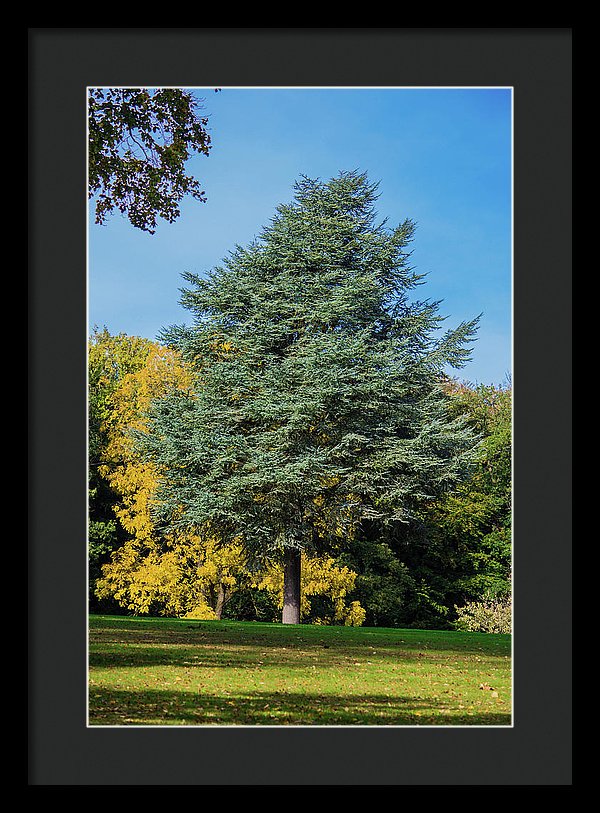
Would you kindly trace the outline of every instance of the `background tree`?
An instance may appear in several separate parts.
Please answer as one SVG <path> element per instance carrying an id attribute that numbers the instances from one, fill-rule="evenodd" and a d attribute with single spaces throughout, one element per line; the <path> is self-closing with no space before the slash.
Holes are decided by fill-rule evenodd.
<path id="1" fill-rule="evenodd" d="M 202 203 L 206 199 L 198 181 L 184 172 L 185 163 L 194 152 L 208 156 L 211 146 L 211 140 L 206 128 L 209 119 L 198 115 L 199 104 L 191 92 L 181 89 L 118 89 L 90 88 L 88 103 L 88 126 L 89 198 L 96 196 L 95 221 L 101 225 L 115 208 L 127 216 L 132 226 L 154 234 L 158 216 L 172 223 L 180 214 L 179 203 L 187 193 Z"/>
<path id="2" fill-rule="evenodd" d="M 114 602 L 109 600 L 99 603 L 95 593 L 95 582 L 101 576 L 101 566 L 109 560 L 111 552 L 117 549 L 125 540 L 124 530 L 116 518 L 114 508 L 121 498 L 101 471 L 101 465 L 107 463 L 107 449 L 109 442 L 108 427 L 112 417 L 112 397 L 127 376 L 143 367 L 151 345 L 149 340 L 120 334 L 114 337 L 105 329 L 94 328 L 88 347 L 88 535 L 89 591 L 90 608 L 95 611 L 116 609 Z"/>
<path id="3" fill-rule="evenodd" d="M 114 516 L 126 536 L 102 568 L 102 576 L 97 579 L 95 589 L 97 598 L 115 600 L 119 606 L 137 614 L 183 615 L 194 611 L 197 617 L 219 617 L 223 605 L 222 593 L 232 582 L 235 565 L 235 551 L 221 551 L 217 559 L 213 556 L 207 567 L 206 550 L 211 548 L 211 542 L 189 534 L 161 534 L 155 527 L 150 514 L 151 497 L 158 476 L 151 462 L 141 460 L 134 450 L 132 431 L 145 427 L 145 412 L 151 399 L 160 396 L 174 388 L 187 388 L 191 385 L 189 373 L 175 352 L 156 343 L 149 343 L 144 363 L 121 378 L 119 385 L 110 394 L 108 411 L 102 426 L 107 438 L 103 464 L 99 471 L 118 497 L 113 506 Z M 211 603 L 214 582 L 217 595 Z"/>
<path id="4" fill-rule="evenodd" d="M 485 598 L 499 598 L 510 595 L 511 588 L 512 482 L 512 390 L 510 384 L 470 386 L 464 383 L 449 382 L 454 412 L 464 415 L 475 430 L 482 435 L 476 466 L 472 477 L 443 499 L 433 504 L 428 516 L 428 534 L 433 544 L 443 545 L 447 556 L 446 571 L 453 574 L 451 600 L 453 605 Z"/>
<path id="5" fill-rule="evenodd" d="M 431 628 L 451 628 L 456 620 L 456 608 L 472 602 L 490 601 L 495 605 L 511 597 L 511 521 L 512 499 L 511 453 L 512 447 L 511 385 L 472 385 L 451 380 L 445 386 L 452 412 L 462 415 L 481 437 L 476 462 L 470 477 L 444 496 L 426 505 L 419 516 L 406 523 L 363 522 L 339 561 L 358 572 L 353 596 L 365 607 L 367 625 Z"/>
<path id="6" fill-rule="evenodd" d="M 128 538 L 123 545 L 112 554 L 111 561 L 103 566 L 102 575 L 95 584 L 98 597 L 116 601 L 120 607 L 133 614 L 204 619 L 220 619 L 231 597 L 239 584 L 249 584 L 242 552 L 235 545 L 219 546 L 212 540 L 190 535 L 160 536 L 154 533 L 144 539 L 138 534 Z"/>
<path id="7" fill-rule="evenodd" d="M 436 301 L 409 302 L 408 295 L 423 279 L 409 268 L 407 248 L 415 230 L 410 220 L 391 230 L 375 216 L 376 185 L 369 184 L 365 175 L 350 172 L 324 183 L 304 178 L 296 184 L 293 203 L 280 206 L 272 222 L 249 248 L 239 247 L 204 279 L 190 273 L 183 276 L 192 287 L 183 292 L 182 304 L 194 314 L 194 324 L 165 330 L 162 339 L 180 353 L 195 372 L 194 392 L 174 392 L 151 404 L 148 431 L 140 435 L 140 447 L 161 473 L 156 496 L 162 522 L 171 530 L 189 529 L 230 542 L 240 540 L 251 561 L 281 561 L 284 572 L 283 622 L 300 621 L 300 554 L 317 555 L 339 547 L 339 537 L 333 530 L 346 525 L 351 529 L 364 517 L 406 521 L 421 504 L 448 490 L 464 476 L 477 441 L 462 417 L 449 414 L 449 397 L 439 383 L 446 366 L 460 367 L 469 357 L 468 345 L 476 333 L 476 318 L 438 336 L 441 322 Z M 320 521 L 326 509 L 329 522 Z"/>

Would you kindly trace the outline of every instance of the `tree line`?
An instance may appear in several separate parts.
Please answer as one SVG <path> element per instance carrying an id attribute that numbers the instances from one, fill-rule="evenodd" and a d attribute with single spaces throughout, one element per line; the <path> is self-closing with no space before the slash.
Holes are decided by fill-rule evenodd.
<path id="1" fill-rule="evenodd" d="M 91 612 L 124 613 L 272 621 L 279 617 L 283 584 L 281 567 L 249 572 L 240 546 L 220 547 L 213 540 L 181 535 L 175 542 L 154 526 L 150 509 L 156 476 L 150 465 L 138 459 L 131 428 L 142 427 L 149 402 L 172 386 L 188 387 L 189 377 L 176 353 L 151 340 L 96 329 L 90 338 L 89 355 L 90 464 L 89 535 L 89 599 Z M 310 559 L 305 563 L 302 596 L 302 619 L 327 623 L 362 623 L 386 626 L 449 627 L 458 617 L 456 608 L 474 602 L 506 600 L 511 595 L 511 385 L 472 385 L 448 379 L 446 386 L 456 413 L 465 415 L 482 438 L 479 460 L 471 476 L 459 488 L 429 506 L 417 521 L 385 527 L 373 521 L 365 521 L 351 534 L 344 537 L 344 550 L 332 557 Z"/>

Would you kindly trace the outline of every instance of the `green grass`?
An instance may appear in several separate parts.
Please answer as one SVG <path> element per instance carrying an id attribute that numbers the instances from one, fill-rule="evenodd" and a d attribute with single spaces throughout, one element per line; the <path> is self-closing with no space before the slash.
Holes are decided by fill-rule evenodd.
<path id="1" fill-rule="evenodd" d="M 318 726 L 511 725 L 511 636 L 461 632 L 271 624 L 246 622 L 91 616 L 89 654 L 89 724 L 93 726 L 222 725 Z"/>

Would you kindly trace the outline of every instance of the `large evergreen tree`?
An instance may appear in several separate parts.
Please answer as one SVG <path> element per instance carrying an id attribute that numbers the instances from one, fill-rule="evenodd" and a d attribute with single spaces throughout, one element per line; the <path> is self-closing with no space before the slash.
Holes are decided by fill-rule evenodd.
<path id="1" fill-rule="evenodd" d="M 468 358 L 478 319 L 442 333 L 438 302 L 409 300 L 410 294 L 423 279 L 410 268 L 408 248 L 415 226 L 408 220 L 392 230 L 376 219 L 377 186 L 363 174 L 349 171 L 327 182 L 300 178 L 292 203 L 278 207 L 275 217 L 249 247 L 236 247 L 221 265 L 203 277 L 186 272 L 181 304 L 195 316 L 191 327 L 177 326 L 164 331 L 162 338 L 196 368 L 196 386 L 187 393 L 174 392 L 152 405 L 147 433 L 139 438 L 142 447 L 163 472 L 156 497 L 163 523 L 208 530 L 225 542 L 240 540 L 251 562 L 280 558 L 285 574 L 283 623 L 298 623 L 300 606 L 300 551 L 321 553 L 338 547 L 363 517 L 406 520 L 420 504 L 451 488 L 463 475 L 477 440 L 461 418 L 451 416 L 441 382 L 446 367 L 460 367 Z"/>

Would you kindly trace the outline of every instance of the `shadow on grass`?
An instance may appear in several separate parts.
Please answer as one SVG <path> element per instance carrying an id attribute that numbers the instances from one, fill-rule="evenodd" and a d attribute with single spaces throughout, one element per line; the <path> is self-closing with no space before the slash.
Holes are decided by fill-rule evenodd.
<path id="1" fill-rule="evenodd" d="M 164 725 L 197 725 L 346 726 L 434 725 L 511 726 L 510 713 L 482 709 L 477 706 L 461 711 L 433 698 L 390 697 L 379 695 L 354 697 L 304 693 L 254 692 L 245 696 L 227 697 L 199 693 L 158 690 L 138 691 L 91 689 L 89 721 L 91 726 Z"/>
<path id="2" fill-rule="evenodd" d="M 386 663 L 404 663 L 429 661 L 444 662 L 455 660 L 507 658 L 510 654 L 510 639 L 499 640 L 486 636 L 462 635 L 458 633 L 440 633 L 405 631 L 372 632 L 364 629 L 301 627 L 287 628 L 272 626 L 262 634 L 238 624 L 234 629 L 218 626 L 188 625 L 184 628 L 166 630 L 138 624 L 134 620 L 128 628 L 111 626 L 90 630 L 90 667 L 111 668 L 170 666 L 224 668 L 241 668 L 257 665 L 297 668 L 312 664 L 325 668 L 335 668 L 359 661 Z"/>
<path id="3" fill-rule="evenodd" d="M 93 643 L 104 643 L 194 646 L 200 644 L 215 646 L 270 647 L 319 648 L 325 645 L 335 648 L 352 649 L 377 648 L 395 650 L 434 650 L 438 652 L 467 652 L 495 654 L 510 654 L 511 636 L 453 631 L 395 629 L 309 625 L 255 624 L 251 622 L 207 622 L 138 618 L 105 619 L 90 617 L 90 638 Z"/>
<path id="4" fill-rule="evenodd" d="M 365 649 L 344 647 L 337 651 L 323 648 L 314 650 L 300 649 L 266 651 L 253 647 L 232 649 L 216 648 L 207 645 L 200 647 L 149 646 L 145 647 L 121 645 L 90 652 L 89 667 L 108 668 L 137 668 L 166 666 L 188 668 L 243 668 L 256 667 L 259 663 L 262 667 L 293 668 L 304 669 L 314 664 L 320 669 L 336 668 L 365 660 L 367 655 L 370 661 L 403 662 L 421 662 L 428 657 L 423 653 L 421 657 L 404 651 L 372 653 Z M 438 653 L 431 653 L 430 658 L 438 659 Z"/>
<path id="5" fill-rule="evenodd" d="M 243 644 L 218 645 L 213 641 L 184 646 L 156 642 L 132 645 L 130 641 L 95 643 L 90 649 L 89 666 L 100 668 L 138 668 L 163 666 L 188 668 L 245 668 L 257 666 L 283 668 L 306 668 L 314 665 L 321 669 L 334 669 L 358 663 L 404 664 L 447 663 L 458 660 L 465 662 L 471 654 L 464 651 L 449 651 L 424 648 L 420 650 L 400 647 L 386 647 L 372 648 L 368 646 L 328 645 L 288 647 L 267 646 L 263 643 L 260 647 Z M 472 654 L 481 661 L 493 661 L 499 656 L 494 653 L 477 651 Z"/>

